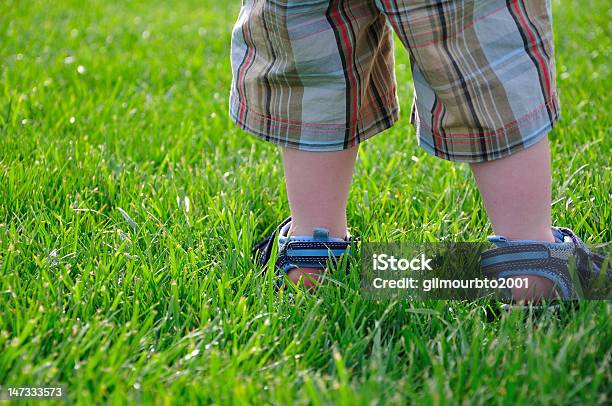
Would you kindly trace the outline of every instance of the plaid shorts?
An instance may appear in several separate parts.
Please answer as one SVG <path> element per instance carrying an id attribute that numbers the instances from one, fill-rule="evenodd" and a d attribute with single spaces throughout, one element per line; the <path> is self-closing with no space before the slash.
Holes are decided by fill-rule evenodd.
<path id="1" fill-rule="evenodd" d="M 432 154 L 451 161 L 478 162 L 501 158 L 534 144 L 546 135 L 558 119 L 559 107 L 556 91 L 550 1 L 539 0 L 245 0 L 232 34 L 231 58 L 233 74 L 230 102 L 230 116 L 241 128 L 265 140 L 287 147 L 310 151 L 337 151 L 351 147 L 392 126 L 399 114 L 394 70 L 393 31 L 409 52 L 415 93 L 411 116 L 420 145 Z"/>

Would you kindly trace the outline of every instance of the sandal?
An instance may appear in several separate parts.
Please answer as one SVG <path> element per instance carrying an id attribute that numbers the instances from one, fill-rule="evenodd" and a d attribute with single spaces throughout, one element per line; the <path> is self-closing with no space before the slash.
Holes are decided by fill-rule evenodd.
<path id="1" fill-rule="evenodd" d="M 602 255 L 591 253 L 586 246 L 574 232 L 567 228 L 553 227 L 552 231 L 556 241 L 555 243 L 539 241 L 523 240 L 511 240 L 501 236 L 494 236 L 487 238 L 497 247 L 482 253 L 481 260 L 481 266 L 484 274 L 487 278 L 500 280 L 518 276 L 539 276 L 552 281 L 561 300 L 566 301 L 586 298 L 584 292 L 589 290 L 594 281 L 599 280 L 602 267 L 605 259 Z M 571 256 L 576 258 L 576 273 L 578 277 L 573 279 L 568 265 Z M 605 279 L 606 289 L 612 282 L 612 275 L 609 271 L 601 277 Z M 507 299 L 511 299 L 510 289 L 502 291 Z M 574 282 L 579 282 L 579 286 Z"/>
<path id="2" fill-rule="evenodd" d="M 279 286 L 282 285 L 282 276 L 294 268 L 314 268 L 326 270 L 329 258 L 337 264 L 350 247 L 354 240 L 351 236 L 344 239 L 329 237 L 329 231 L 324 228 L 314 228 L 312 236 L 287 236 L 291 223 L 291 216 L 279 224 L 270 236 L 255 245 L 252 251 L 257 257 L 257 261 L 263 268 L 269 262 L 274 244 L 278 234 L 278 253 L 275 265 L 279 279 Z M 349 272 L 349 265 L 346 261 L 346 271 Z"/>

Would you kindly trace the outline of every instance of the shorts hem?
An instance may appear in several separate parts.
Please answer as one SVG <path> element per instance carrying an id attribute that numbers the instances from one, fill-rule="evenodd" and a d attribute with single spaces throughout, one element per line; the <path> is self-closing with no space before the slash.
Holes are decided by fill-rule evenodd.
<path id="1" fill-rule="evenodd" d="M 491 151 L 487 152 L 488 159 L 481 156 L 476 156 L 468 154 L 452 154 L 444 153 L 444 155 L 440 155 L 430 143 L 423 139 L 419 139 L 419 146 L 428 153 L 439 158 L 453 162 L 466 163 L 474 163 L 487 162 L 507 157 L 523 150 L 527 149 L 546 137 L 548 134 L 554 127 L 560 116 L 556 116 L 553 120 L 553 122 L 531 134 L 522 140 L 515 143 L 505 148 L 495 151 Z"/>
<path id="2" fill-rule="evenodd" d="M 547 136 L 548 133 L 554 128 L 560 117 L 560 113 L 558 97 L 556 94 L 550 101 L 543 105 L 543 108 L 538 109 L 537 114 L 532 114 L 530 119 L 524 121 L 506 128 L 505 135 L 507 136 L 515 134 L 522 129 L 527 133 L 513 143 L 493 150 L 487 150 L 486 153 L 470 152 L 468 151 L 464 152 L 442 151 L 431 144 L 430 139 L 433 139 L 431 131 L 413 120 L 412 124 L 417 128 L 419 146 L 430 154 L 443 159 L 454 162 L 471 163 L 488 162 L 506 157 L 528 148 L 534 145 Z M 494 134 L 481 134 L 475 132 L 469 135 L 475 139 L 483 139 L 488 144 L 489 139 L 498 136 Z M 549 117 L 545 112 L 549 107 L 552 111 L 552 117 Z M 505 131 L 496 131 L 497 134 L 503 133 Z"/>
<path id="3" fill-rule="evenodd" d="M 346 141 L 344 140 L 346 128 L 340 125 L 334 126 L 317 123 L 303 123 L 291 122 L 263 115 L 238 102 L 232 97 L 230 101 L 230 108 L 229 115 L 233 122 L 241 129 L 260 140 L 269 142 L 282 147 L 311 152 L 335 152 L 344 150 L 357 145 L 390 128 L 399 120 L 399 105 L 393 104 L 376 109 L 375 120 L 366 121 L 364 128 L 356 132 L 353 138 Z M 313 138 L 323 133 L 327 137 L 342 140 L 337 142 L 316 142 L 294 141 L 290 139 L 273 136 L 260 129 L 270 127 L 276 132 L 283 132 L 296 135 L 296 137 L 304 136 Z M 239 119 L 238 109 L 242 109 L 240 116 L 257 116 L 257 123 L 253 123 L 252 120 Z M 383 110 L 385 114 L 380 114 Z"/>

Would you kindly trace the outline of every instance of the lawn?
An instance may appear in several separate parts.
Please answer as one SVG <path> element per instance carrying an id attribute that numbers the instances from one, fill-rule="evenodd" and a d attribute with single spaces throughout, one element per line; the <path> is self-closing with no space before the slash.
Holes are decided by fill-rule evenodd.
<path id="1" fill-rule="evenodd" d="M 579 308 L 540 315 L 517 313 L 490 319 L 484 303 L 438 302 L 372 302 L 359 293 L 359 274 L 337 275 L 314 296 L 301 291 L 276 293 L 270 273 L 263 275 L 250 258 L 250 247 L 288 214 L 278 150 L 234 128 L 227 116 L 230 32 L 240 1 L 151 1 L 3 0 L 0 4 L 0 386 L 65 386 L 70 403 L 246 403 L 355 404 L 360 403 L 472 404 L 610 404 L 612 400 L 612 304 L 584 301 Z M 610 30 L 611 9 L 606 1 L 554 1 L 559 92 L 564 116 L 550 136 L 554 157 L 554 222 L 572 228 L 588 242 L 610 241 L 612 216 Z M 407 53 L 397 46 L 397 74 L 404 118 L 394 128 L 362 145 L 348 213 L 352 232 L 367 241 L 481 241 L 491 232 L 469 168 L 435 159 L 418 148 L 408 117 L 412 94 Z"/>

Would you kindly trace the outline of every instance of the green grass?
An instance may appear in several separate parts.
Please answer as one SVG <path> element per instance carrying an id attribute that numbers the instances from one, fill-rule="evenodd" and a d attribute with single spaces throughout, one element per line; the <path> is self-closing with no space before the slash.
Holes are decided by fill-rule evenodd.
<path id="1" fill-rule="evenodd" d="M 336 275 L 339 283 L 325 286 L 318 295 L 275 293 L 270 276 L 261 276 L 249 257 L 249 247 L 288 213 L 278 151 L 234 128 L 227 116 L 230 30 L 240 2 L 205 1 L 2 1 L 0 9 L 0 385 L 46 385 L 66 383 L 70 402 L 239 403 L 340 403 L 611 404 L 612 306 L 608 303 L 583 303 L 579 309 L 530 318 L 517 314 L 489 321 L 482 303 L 369 302 L 360 297 L 358 275 Z M 571 227 L 589 242 L 610 241 L 612 183 L 610 131 L 610 9 L 605 1 L 554 2 L 557 63 L 564 118 L 550 135 L 554 156 L 554 222 Z M 436 159 L 419 150 L 407 117 L 412 95 L 407 56 L 398 46 L 398 78 L 404 119 L 393 129 L 363 145 L 350 198 L 349 219 L 353 232 L 368 241 L 482 240 L 491 231 L 468 168 Z"/>

